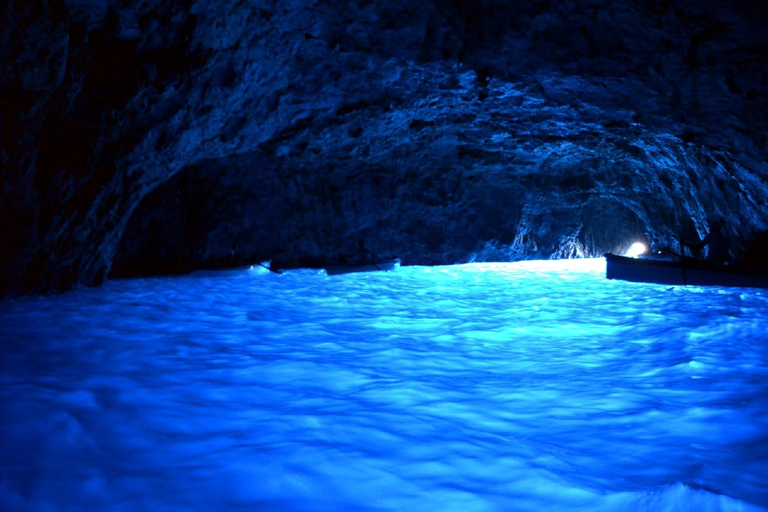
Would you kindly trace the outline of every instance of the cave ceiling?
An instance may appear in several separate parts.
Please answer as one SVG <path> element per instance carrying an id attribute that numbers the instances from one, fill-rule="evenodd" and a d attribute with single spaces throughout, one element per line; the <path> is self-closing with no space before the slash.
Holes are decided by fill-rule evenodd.
<path id="1" fill-rule="evenodd" d="M 709 220 L 721 219 L 732 237 L 743 241 L 766 228 L 766 101 L 767 8 L 753 1 L 424 1 L 158 1 L 35 0 L 2 5 L 0 153 L 3 191 L 1 239 L 5 250 L 0 267 L 1 295 L 98 284 L 108 276 L 182 272 L 204 267 L 270 259 L 282 266 L 323 266 L 350 240 L 364 238 L 377 252 L 399 255 L 406 264 L 440 264 L 482 260 L 592 256 L 619 249 L 637 239 L 671 245 L 705 234 Z"/>

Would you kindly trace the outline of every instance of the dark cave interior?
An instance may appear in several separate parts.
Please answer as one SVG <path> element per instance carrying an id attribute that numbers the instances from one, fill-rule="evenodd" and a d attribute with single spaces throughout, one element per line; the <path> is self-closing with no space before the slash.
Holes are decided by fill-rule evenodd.
<path id="1" fill-rule="evenodd" d="M 768 8 L 756 1 L 607 1 L 430 0 L 426 2 L 359 0 L 340 2 L 297 0 L 203 1 L 33 0 L 3 3 L 0 30 L 0 164 L 2 171 L 0 297 L 62 290 L 101 283 L 108 277 L 175 273 L 269 259 L 284 268 L 326 265 L 347 241 L 363 238 L 378 252 L 400 255 L 405 265 L 594 256 L 620 251 L 638 239 L 680 249 L 680 240 L 702 238 L 713 218 L 722 222 L 740 254 L 768 227 L 767 104 Z"/>

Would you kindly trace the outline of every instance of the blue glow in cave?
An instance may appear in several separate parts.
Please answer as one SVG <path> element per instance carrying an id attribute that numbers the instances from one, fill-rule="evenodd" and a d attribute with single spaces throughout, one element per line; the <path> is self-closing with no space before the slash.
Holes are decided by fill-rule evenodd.
<path id="1" fill-rule="evenodd" d="M 318 271 L 299 270 L 277 275 L 262 269 L 218 276 L 115 280 L 98 289 L 83 289 L 52 297 L 0 302 L 0 394 L 0 510 L 143 510 L 162 511 L 261 510 L 391 510 L 490 511 L 529 510 L 646 510 L 768 511 L 768 334 L 768 296 L 764 290 L 658 286 L 605 280 L 603 259 L 403 268 L 395 272 L 328 276 Z"/>

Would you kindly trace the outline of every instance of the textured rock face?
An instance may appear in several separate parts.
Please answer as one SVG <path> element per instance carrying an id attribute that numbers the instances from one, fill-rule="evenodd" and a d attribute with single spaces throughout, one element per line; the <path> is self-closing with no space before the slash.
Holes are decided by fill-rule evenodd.
<path id="1" fill-rule="evenodd" d="M 766 97 L 766 12 L 757 2 L 629 1 L 556 2 L 474 1 L 238 1 L 126 2 L 58 0 L 7 3 L 2 9 L 2 115 L 0 129 L 3 196 L 1 237 L 0 294 L 99 283 L 113 266 L 118 275 L 182 271 L 205 266 L 271 258 L 285 266 L 323 264 L 349 239 L 365 238 L 378 252 L 399 254 L 406 263 L 448 263 L 479 259 L 592 255 L 619 249 L 640 235 L 675 247 L 681 233 L 690 238 L 703 234 L 708 217 L 723 218 L 730 235 L 744 239 L 766 228 Z"/>

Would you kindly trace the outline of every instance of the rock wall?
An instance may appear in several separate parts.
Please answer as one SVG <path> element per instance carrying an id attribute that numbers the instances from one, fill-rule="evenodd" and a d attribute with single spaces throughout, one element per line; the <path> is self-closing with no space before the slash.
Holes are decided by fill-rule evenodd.
<path id="1" fill-rule="evenodd" d="M 746 238 L 766 227 L 766 99 L 767 9 L 753 1 L 542 1 L 463 0 L 325 2 L 320 0 L 133 2 L 82 0 L 5 2 L 0 29 L 0 163 L 2 170 L 0 296 L 97 284 L 105 278 L 117 256 L 115 274 L 179 271 L 250 258 L 274 258 L 286 265 L 322 264 L 345 238 L 365 236 L 382 251 L 398 253 L 408 263 L 449 263 L 473 259 L 591 255 L 620 246 L 639 234 L 667 242 L 704 233 L 707 217 L 721 217 L 733 237 Z"/>
<path id="2" fill-rule="evenodd" d="M 196 269 L 238 265 L 270 259 L 276 267 L 320 267 L 334 263 L 346 244 L 361 239 L 379 255 L 397 255 L 410 264 L 430 264 L 539 258 L 600 256 L 606 252 L 623 253 L 632 242 L 641 241 L 680 250 L 680 238 L 694 241 L 707 230 L 708 219 L 721 219 L 735 240 L 748 241 L 761 221 L 764 182 L 749 169 L 735 165 L 726 155 L 706 151 L 670 136 L 627 140 L 604 134 L 606 139 L 536 141 L 528 151 L 495 149 L 490 138 L 483 148 L 473 148 L 471 157 L 460 156 L 471 150 L 458 141 L 416 144 L 422 149 L 381 159 L 377 164 L 335 161 L 327 163 L 313 154 L 311 162 L 299 157 L 278 160 L 258 153 L 207 162 L 181 172 L 147 196 L 130 221 L 115 262 L 114 274 L 122 276 L 189 272 Z M 446 131 L 436 127 L 431 139 L 441 139 Z M 737 241 L 736 250 L 743 250 L 745 245 Z"/>

